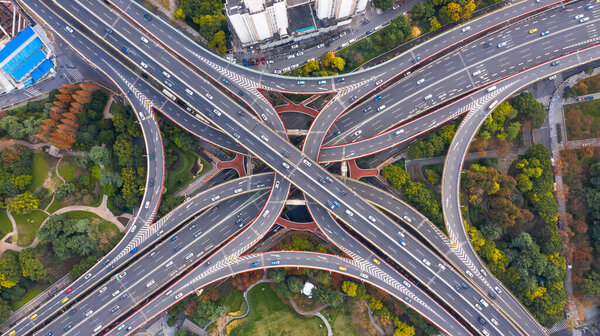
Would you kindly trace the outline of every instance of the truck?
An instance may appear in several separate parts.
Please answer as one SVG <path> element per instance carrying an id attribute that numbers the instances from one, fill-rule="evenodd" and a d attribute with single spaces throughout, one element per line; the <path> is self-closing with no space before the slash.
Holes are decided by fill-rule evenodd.
<path id="1" fill-rule="evenodd" d="M 164 90 L 163 88 L 162 93 L 172 100 L 175 101 L 176 99 L 175 95 L 172 94 L 169 90 L 165 89 Z"/>

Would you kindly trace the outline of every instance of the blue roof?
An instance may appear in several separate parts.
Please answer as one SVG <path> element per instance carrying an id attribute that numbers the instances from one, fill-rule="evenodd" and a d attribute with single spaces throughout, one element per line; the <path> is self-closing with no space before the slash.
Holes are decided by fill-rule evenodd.
<path id="1" fill-rule="evenodd" d="M 47 73 L 54 66 L 51 60 L 47 59 L 38 67 L 31 73 L 31 77 L 33 81 L 37 81 Z"/>
<path id="2" fill-rule="evenodd" d="M 20 81 L 23 77 L 40 64 L 46 57 L 45 53 L 41 49 L 36 52 L 18 67 L 15 71 L 10 74 L 16 81 Z"/>
<path id="3" fill-rule="evenodd" d="M 3 66 L 2 69 L 8 74 L 12 73 L 17 67 L 32 55 L 43 45 L 42 41 L 38 38 L 36 38 L 26 46 Z"/>
<path id="4" fill-rule="evenodd" d="M 24 83 L 24 87 L 26 87 L 34 83 L 34 80 L 32 79 L 30 79 L 25 82 Z"/>
<path id="5" fill-rule="evenodd" d="M 0 52 L 0 62 L 2 62 L 16 50 L 35 33 L 31 27 L 27 27 L 25 30 L 20 33 L 3 48 Z"/>

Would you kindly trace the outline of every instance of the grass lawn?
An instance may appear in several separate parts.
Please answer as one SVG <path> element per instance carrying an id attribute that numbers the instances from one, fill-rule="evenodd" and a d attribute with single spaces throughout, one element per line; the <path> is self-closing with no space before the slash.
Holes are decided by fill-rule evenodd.
<path id="1" fill-rule="evenodd" d="M 564 106 L 564 113 L 566 124 L 568 140 L 576 140 L 594 138 L 600 136 L 600 100 L 592 100 L 571 104 Z"/>
<path id="2" fill-rule="evenodd" d="M 263 335 L 310 336 L 326 335 L 327 331 L 325 326 L 320 327 L 322 321 L 316 317 L 307 318 L 298 314 L 289 306 L 283 303 L 272 289 L 268 283 L 264 283 L 256 286 L 249 292 L 249 299 L 251 307 L 250 314 L 239 322 L 242 324 L 234 329 L 228 334 L 232 336 Z"/>
<path id="3" fill-rule="evenodd" d="M 10 232 L 12 232 L 12 225 L 5 210 L 0 211 L 0 233 L 1 237 L 3 237 Z"/>
<path id="4" fill-rule="evenodd" d="M 47 210 L 48 212 L 52 214 L 53 213 L 57 210 L 66 206 L 57 200 L 55 198 L 54 200 L 50 205 Z"/>
<path id="5" fill-rule="evenodd" d="M 243 296 L 243 292 L 237 289 L 230 285 L 226 286 L 219 286 L 219 297 L 218 304 L 226 306 L 230 308 L 230 312 L 234 313 L 239 311 L 243 303 L 245 303 Z"/>
<path id="6" fill-rule="evenodd" d="M 66 213 L 65 213 L 69 218 L 76 219 L 87 219 L 93 224 L 99 225 L 100 231 L 106 234 L 111 235 L 117 235 L 121 234 L 117 226 L 113 223 L 102 218 L 94 213 L 85 211 L 71 211 Z"/>
<path id="7" fill-rule="evenodd" d="M 17 244 L 24 247 L 30 245 L 33 241 L 40 227 L 43 222 L 47 217 L 45 213 L 39 210 L 33 210 L 28 213 L 23 215 L 11 214 L 14 218 L 17 225 L 18 235 Z"/>
<path id="8" fill-rule="evenodd" d="M 196 175 L 199 176 L 200 176 L 204 174 L 209 171 L 212 167 L 212 164 L 208 161 L 206 160 L 202 157 L 200 157 L 202 163 L 202 167 L 203 167 L 201 171 Z"/>
<path id="9" fill-rule="evenodd" d="M 39 186 L 40 188 L 47 179 L 50 167 L 48 167 L 47 163 L 44 157 L 44 154 L 40 152 L 36 152 L 33 159 L 33 172 L 31 184 L 26 188 L 33 193 Z"/>
<path id="10" fill-rule="evenodd" d="M 59 174 L 68 182 L 76 178 L 81 174 L 80 169 L 70 162 L 69 158 L 68 160 L 63 159 L 60 163 L 58 170 Z"/>
<path id="11" fill-rule="evenodd" d="M 352 325 L 352 315 L 349 311 L 346 303 L 336 316 L 334 321 L 330 321 L 332 331 L 334 336 L 359 336 L 363 335 Z"/>
<path id="12" fill-rule="evenodd" d="M 185 186 L 191 182 L 193 178 L 191 171 L 195 161 L 198 156 L 192 152 L 177 152 L 178 157 L 178 161 L 177 168 L 168 172 L 167 181 L 167 189 L 169 193 L 173 193 Z"/>
<path id="13" fill-rule="evenodd" d="M 426 165 L 425 165 L 421 167 L 424 177 L 433 185 L 438 185 L 441 183 L 441 179 L 443 172 L 443 163 L 438 164 Z"/>
<path id="14" fill-rule="evenodd" d="M 17 310 L 18 309 L 35 297 L 48 287 L 50 285 L 39 285 L 39 284 L 34 287 L 27 291 L 27 292 L 20 300 L 16 301 L 12 301 L 10 304 L 13 311 Z"/>

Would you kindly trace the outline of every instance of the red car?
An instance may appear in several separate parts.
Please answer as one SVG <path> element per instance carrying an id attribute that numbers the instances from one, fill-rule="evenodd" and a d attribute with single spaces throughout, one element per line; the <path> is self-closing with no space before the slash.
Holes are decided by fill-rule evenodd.
<path id="1" fill-rule="evenodd" d="M 65 292 L 65 294 L 69 294 L 72 290 L 72 288 L 68 288 Z"/>
<path id="2" fill-rule="evenodd" d="M 259 58 L 256 58 L 255 60 L 255 64 L 258 65 L 260 64 Z"/>
<path id="3" fill-rule="evenodd" d="M 265 59 L 263 56 L 261 60 L 263 65 L 265 64 Z"/>

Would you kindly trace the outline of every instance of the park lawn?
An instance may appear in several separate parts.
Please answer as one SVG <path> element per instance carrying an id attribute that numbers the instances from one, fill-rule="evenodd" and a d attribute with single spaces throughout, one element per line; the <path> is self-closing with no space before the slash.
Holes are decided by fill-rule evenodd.
<path id="1" fill-rule="evenodd" d="M 47 211 L 51 214 L 60 209 L 66 206 L 57 200 L 55 198 L 46 211 Z"/>
<path id="2" fill-rule="evenodd" d="M 245 303 L 243 296 L 243 292 L 235 288 L 229 284 L 228 286 L 219 286 L 219 300 L 216 302 L 220 305 L 224 305 L 230 308 L 231 313 L 239 312 L 242 306 L 242 303 Z M 244 312 L 240 312 L 241 315 L 246 311 L 244 309 Z"/>
<path id="3" fill-rule="evenodd" d="M 353 326 L 352 321 L 353 323 L 352 316 L 348 309 L 348 304 L 346 300 L 345 303 L 338 313 L 333 321 L 329 321 L 331 325 L 333 336 L 361 336 L 362 334 Z"/>
<path id="4" fill-rule="evenodd" d="M 42 186 L 46 180 L 48 176 L 50 167 L 48 165 L 46 161 L 43 153 L 36 151 L 33 160 L 33 165 L 32 169 L 33 171 L 32 180 L 30 184 L 27 189 L 28 191 L 33 192 L 38 188 Z"/>
<path id="5" fill-rule="evenodd" d="M 248 295 L 251 307 L 249 315 L 240 321 L 240 325 L 230 331 L 229 336 L 256 335 L 316 336 L 321 335 L 326 335 L 327 331 L 326 326 L 318 327 L 323 323 L 318 317 L 304 317 L 298 314 L 289 306 L 281 301 L 268 283 L 262 283 L 252 288 Z"/>
<path id="6" fill-rule="evenodd" d="M 33 242 L 36 235 L 40 227 L 43 222 L 48 216 L 43 212 L 39 210 L 34 210 L 22 215 L 12 214 L 15 220 L 17 226 L 18 236 L 17 240 L 17 244 L 24 247 L 29 245 Z"/>
<path id="7" fill-rule="evenodd" d="M 1 237 L 3 237 L 7 234 L 13 231 L 12 228 L 12 224 L 10 221 L 6 212 L 6 210 L 2 210 L 0 213 L 0 233 Z"/>
<path id="8" fill-rule="evenodd" d="M 36 286 L 28 290 L 24 296 L 19 300 L 15 301 L 11 301 L 10 304 L 13 311 L 17 310 L 18 309 L 34 298 L 38 295 L 49 286 L 48 284 L 44 285 L 37 284 Z"/>
<path id="9" fill-rule="evenodd" d="M 118 228 L 115 224 L 102 218 L 94 213 L 85 211 L 72 211 L 65 213 L 69 218 L 76 219 L 88 219 L 92 225 L 98 225 L 101 232 L 104 237 L 109 238 L 115 236 L 122 236 L 122 234 Z"/>
<path id="10" fill-rule="evenodd" d="M 197 176 L 201 176 L 207 172 L 212 168 L 212 164 L 208 161 L 202 157 L 200 155 L 200 157 L 202 164 L 203 168 L 202 169 L 197 175 Z"/>
<path id="11" fill-rule="evenodd" d="M 81 169 L 77 167 L 67 159 L 68 160 L 62 159 L 58 168 L 59 175 L 64 178 L 66 182 L 72 181 L 73 180 L 81 175 Z"/>
<path id="12" fill-rule="evenodd" d="M 177 152 L 178 158 L 177 168 L 174 170 L 168 172 L 167 181 L 167 190 L 169 193 L 173 193 L 177 191 L 181 188 L 187 185 L 192 181 L 193 177 L 191 170 L 197 157 L 198 157 L 195 153 L 191 152 Z"/>
<path id="13" fill-rule="evenodd" d="M 589 101 L 580 102 L 564 106 L 564 115 L 566 120 L 567 134 L 568 140 L 579 140 L 593 138 L 600 136 L 600 100 L 591 100 Z M 581 118 L 579 119 L 579 123 L 573 122 L 572 118 L 574 117 L 571 112 L 577 110 L 581 110 Z M 581 128 L 578 130 L 572 128 L 576 125 L 579 124 Z"/>

